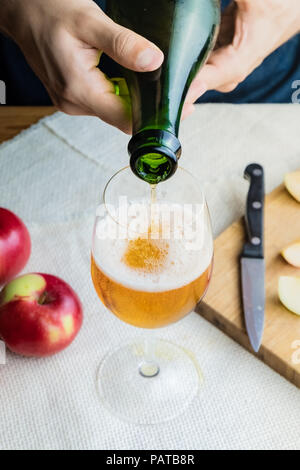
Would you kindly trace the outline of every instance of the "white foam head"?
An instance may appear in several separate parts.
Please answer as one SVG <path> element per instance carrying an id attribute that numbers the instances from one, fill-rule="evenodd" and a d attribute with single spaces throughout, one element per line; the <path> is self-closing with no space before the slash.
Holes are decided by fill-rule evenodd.
<path id="1" fill-rule="evenodd" d="M 145 214 L 150 214 L 150 203 L 143 201 L 132 201 L 121 208 L 122 218 L 127 212 L 126 230 L 124 231 L 125 225 L 120 225 L 106 212 L 97 218 L 94 232 L 93 253 L 96 264 L 109 278 L 123 285 L 136 290 L 155 292 L 177 289 L 194 281 L 207 269 L 211 262 L 213 251 L 213 244 L 208 215 L 205 205 L 199 207 L 195 205 L 195 210 L 189 206 L 174 205 L 166 203 L 155 205 L 150 219 L 153 224 L 153 212 L 156 221 L 154 224 L 161 227 L 160 235 L 154 230 L 151 235 L 154 239 L 161 238 L 167 243 L 168 248 L 162 264 L 158 269 L 149 271 L 140 268 L 136 269 L 125 263 L 124 256 L 128 248 L 129 242 L 146 233 L 150 225 L 149 218 L 144 218 Z M 137 217 L 137 211 L 132 208 L 138 204 L 142 218 Z"/>

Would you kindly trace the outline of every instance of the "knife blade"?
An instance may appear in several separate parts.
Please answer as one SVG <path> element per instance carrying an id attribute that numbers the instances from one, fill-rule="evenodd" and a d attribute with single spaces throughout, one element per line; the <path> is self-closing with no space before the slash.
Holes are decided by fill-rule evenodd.
<path id="1" fill-rule="evenodd" d="M 251 345 L 254 351 L 258 352 L 261 344 L 264 327 L 265 305 L 265 272 L 264 249 L 264 200 L 265 196 L 264 179 L 264 171 L 261 165 L 257 164 L 250 164 L 245 170 L 244 177 L 250 181 L 250 185 L 248 194 L 245 221 L 247 232 L 247 240 L 244 245 L 241 257 L 241 279 L 243 306 L 246 328 Z"/>

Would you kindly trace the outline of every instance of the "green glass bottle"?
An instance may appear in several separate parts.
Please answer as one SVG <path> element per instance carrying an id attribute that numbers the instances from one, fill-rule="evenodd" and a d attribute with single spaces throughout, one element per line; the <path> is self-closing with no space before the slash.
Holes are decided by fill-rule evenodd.
<path id="1" fill-rule="evenodd" d="M 152 184 L 156 184 L 172 176 L 176 170 L 181 152 L 181 146 L 178 136 L 181 113 L 188 89 L 199 69 L 204 63 L 213 47 L 220 19 L 220 0 L 108 0 L 107 5 L 109 14 L 114 21 L 142 35 L 158 46 L 164 52 L 164 61 L 161 67 L 153 72 L 138 73 L 124 69 L 122 73 L 126 80 L 129 90 L 132 104 L 133 136 L 130 141 L 128 147 L 131 168 L 137 176 Z"/>

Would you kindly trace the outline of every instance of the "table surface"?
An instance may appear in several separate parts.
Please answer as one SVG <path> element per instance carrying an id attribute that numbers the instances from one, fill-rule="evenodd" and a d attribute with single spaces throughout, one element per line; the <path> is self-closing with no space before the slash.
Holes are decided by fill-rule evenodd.
<path id="1" fill-rule="evenodd" d="M 24 129 L 29 127 L 44 117 L 54 113 L 57 110 L 53 107 L 40 106 L 32 107 L 15 107 L 5 106 L 1 105 L 0 108 L 0 143 L 1 143 L 12 138 Z"/>
<path id="2" fill-rule="evenodd" d="M 1 206 L 11 209 L 23 219 L 30 231 L 33 250 L 25 271 L 53 273 L 69 283 L 78 294 L 84 308 L 84 325 L 73 344 L 61 353 L 42 360 L 30 359 L 7 353 L 7 363 L 0 367 L 0 449 L 175 449 L 300 449 L 300 397 L 299 390 L 218 330 L 196 313 L 192 313 L 181 321 L 155 334 L 190 351 L 200 367 L 203 378 L 197 396 L 183 414 L 170 422 L 152 426 L 138 426 L 119 420 L 106 410 L 97 394 L 96 381 L 100 361 L 109 351 L 140 336 L 141 332 L 121 322 L 104 307 L 96 296 L 90 277 L 90 245 L 96 204 L 109 177 L 129 162 L 127 152 L 128 136 L 92 117 L 66 116 L 61 112 L 48 117 L 0 147 Z M 257 161 L 265 167 L 267 193 L 282 182 L 284 174 L 300 167 L 300 136 L 299 129 L 300 107 L 295 105 L 233 105 L 198 105 L 195 112 L 181 125 L 180 138 L 184 149 L 181 164 L 198 177 L 206 195 L 216 236 L 244 213 L 248 184 L 242 177 L 247 163 Z M 8 139 L 46 114 L 52 114 L 53 108 L 0 108 L 1 141 Z M 163 392 L 162 399 L 166 396 L 168 406 L 175 408 L 176 404 Z M 184 185 L 178 184 L 178 196 L 185 191 Z M 300 339 L 300 322 L 295 335 L 295 341 Z M 123 400 L 123 394 L 118 394 L 116 400 Z"/>

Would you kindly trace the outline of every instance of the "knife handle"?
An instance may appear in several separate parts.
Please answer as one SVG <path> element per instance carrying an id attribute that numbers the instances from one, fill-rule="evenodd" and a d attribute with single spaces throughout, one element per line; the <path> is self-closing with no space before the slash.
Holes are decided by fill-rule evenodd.
<path id="1" fill-rule="evenodd" d="M 249 164 L 245 170 L 244 177 L 250 181 L 250 186 L 247 199 L 246 215 L 245 219 L 248 237 L 248 242 L 244 245 L 244 249 L 242 255 L 243 257 L 254 258 L 264 258 L 264 200 L 265 196 L 264 179 L 264 171 L 262 166 L 258 164 Z"/>

